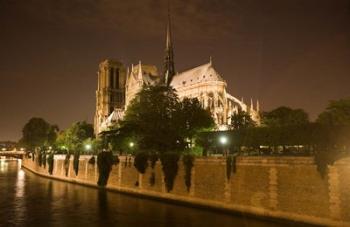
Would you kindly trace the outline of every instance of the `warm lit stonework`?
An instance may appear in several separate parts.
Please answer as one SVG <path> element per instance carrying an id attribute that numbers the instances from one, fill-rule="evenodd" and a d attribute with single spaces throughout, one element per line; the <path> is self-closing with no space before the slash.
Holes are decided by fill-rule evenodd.
<path id="1" fill-rule="evenodd" d="M 97 98 L 95 120 L 95 127 L 96 133 L 106 130 L 122 118 L 130 102 L 141 89 L 144 84 L 151 85 L 159 84 L 161 79 L 156 66 L 148 65 L 143 65 L 140 61 L 138 65 L 132 65 L 130 69 L 125 70 L 125 66 L 120 63 L 113 62 L 118 66 L 115 71 L 111 70 L 107 70 L 113 61 L 106 60 L 100 64 L 99 77 L 99 85 L 96 94 Z M 253 101 L 248 105 L 241 100 L 236 98 L 227 92 L 227 86 L 226 82 L 221 75 L 217 72 L 211 59 L 208 63 L 174 75 L 170 85 L 175 88 L 180 99 L 185 97 L 196 98 L 201 102 L 203 107 L 210 110 L 215 121 L 218 130 L 224 130 L 228 128 L 232 114 L 241 109 L 248 112 L 251 116 L 253 120 L 259 123 L 259 102 L 254 106 Z M 110 79 L 116 75 L 111 73 L 119 72 L 123 72 L 127 71 L 126 80 L 123 73 L 116 79 Z M 125 96 L 125 101 L 119 99 Z"/>

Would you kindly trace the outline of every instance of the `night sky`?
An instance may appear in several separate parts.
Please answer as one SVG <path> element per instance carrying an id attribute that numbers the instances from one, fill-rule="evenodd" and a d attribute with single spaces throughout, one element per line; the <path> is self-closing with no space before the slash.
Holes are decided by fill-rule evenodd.
<path id="1" fill-rule="evenodd" d="M 246 100 L 259 99 L 264 111 L 283 105 L 305 109 L 313 119 L 324 109 L 329 100 L 350 96 L 350 0 L 173 0 L 171 4 L 175 54 L 175 67 L 178 72 L 208 62 L 211 55 L 215 66 L 227 81 L 229 93 L 239 98 L 243 96 Z M 118 59 L 128 65 L 132 63 L 137 64 L 139 60 L 146 64 L 162 65 L 165 42 L 165 32 L 167 9 L 167 1 L 147 0 L 0 0 L 0 140 L 16 140 L 20 138 L 23 125 L 33 116 L 42 117 L 64 129 L 73 122 L 83 120 L 92 121 L 95 109 L 96 74 L 99 62 L 107 58 Z"/>

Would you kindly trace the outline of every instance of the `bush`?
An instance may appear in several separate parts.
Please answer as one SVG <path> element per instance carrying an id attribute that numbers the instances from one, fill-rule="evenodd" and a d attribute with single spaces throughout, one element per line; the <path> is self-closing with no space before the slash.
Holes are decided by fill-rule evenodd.
<path id="1" fill-rule="evenodd" d="M 39 150 L 38 155 L 38 159 L 37 157 L 38 164 L 41 168 L 42 164 L 42 154 Z"/>
<path id="2" fill-rule="evenodd" d="M 194 156 L 190 155 L 191 154 L 187 154 L 183 156 L 183 162 L 185 169 L 185 182 L 187 189 L 187 191 L 189 191 L 191 186 L 191 172 L 194 165 Z"/>
<path id="3" fill-rule="evenodd" d="M 114 155 L 113 158 L 113 163 L 114 165 L 118 165 L 120 161 L 118 155 Z"/>
<path id="4" fill-rule="evenodd" d="M 170 192 L 173 188 L 174 181 L 178 171 L 178 165 L 179 157 L 180 157 L 178 153 L 174 152 L 164 152 L 160 157 L 161 162 L 162 164 L 162 168 L 164 175 L 164 179 L 166 186 L 167 192 Z"/>
<path id="5" fill-rule="evenodd" d="M 100 152 L 97 157 L 97 163 L 99 172 L 99 176 L 97 184 L 102 187 L 106 185 L 107 185 L 108 180 L 113 163 L 113 156 L 112 152 L 108 151 L 109 152 Z"/>
<path id="6" fill-rule="evenodd" d="M 148 159 L 149 157 L 148 152 L 144 151 L 140 151 L 142 152 L 138 152 L 135 157 L 134 164 L 135 168 L 137 169 L 139 173 L 143 174 L 145 173 L 148 166 Z"/>
<path id="7" fill-rule="evenodd" d="M 151 163 L 151 168 L 154 169 L 155 165 L 159 158 L 157 153 L 153 151 L 154 152 L 150 152 L 149 155 L 149 159 Z"/>
<path id="8" fill-rule="evenodd" d="M 229 155 L 228 157 L 227 155 L 226 162 L 226 172 L 227 180 L 230 180 L 231 174 L 231 173 L 235 173 L 236 171 L 236 156 Z"/>
<path id="9" fill-rule="evenodd" d="M 88 164 L 90 164 L 94 165 L 96 161 L 95 156 L 93 156 L 89 159 Z"/>
<path id="10" fill-rule="evenodd" d="M 76 176 L 78 175 L 79 167 L 79 161 L 80 155 L 80 151 L 75 151 L 74 154 L 73 162 L 73 166 Z"/>
<path id="11" fill-rule="evenodd" d="M 69 153 L 67 153 L 64 161 L 65 175 L 68 176 L 69 166 L 70 162 L 70 158 L 71 154 Z"/>
<path id="12" fill-rule="evenodd" d="M 53 152 L 51 152 L 48 157 L 47 159 L 48 167 L 48 171 L 50 175 L 52 175 L 54 166 L 54 156 Z"/>
<path id="13" fill-rule="evenodd" d="M 327 175 L 328 171 L 328 165 L 333 165 L 335 161 L 339 159 L 341 156 L 341 152 L 332 152 L 325 150 L 323 150 L 316 153 L 314 158 L 317 169 L 323 179 Z"/>
<path id="14" fill-rule="evenodd" d="M 155 173 L 153 170 L 152 172 L 149 180 L 150 186 L 154 186 L 155 184 L 155 179 L 156 181 L 155 177 Z"/>
<path id="15" fill-rule="evenodd" d="M 42 152 L 42 157 L 41 161 L 44 168 L 46 168 L 46 152 L 44 152 L 46 151 Z"/>

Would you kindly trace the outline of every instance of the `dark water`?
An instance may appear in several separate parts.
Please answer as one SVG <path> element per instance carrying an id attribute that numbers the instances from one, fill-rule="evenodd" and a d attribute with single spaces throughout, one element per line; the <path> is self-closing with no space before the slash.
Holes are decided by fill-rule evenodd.
<path id="1" fill-rule="evenodd" d="M 137 198 L 120 194 L 53 180 L 43 178 L 20 168 L 20 163 L 17 161 L 10 161 L 0 160 L 0 226 L 74 226 L 78 227 L 93 226 L 204 226 L 286 226 L 272 223 L 254 220 L 244 217 L 240 217 L 192 208 L 185 207 L 144 199 Z"/>

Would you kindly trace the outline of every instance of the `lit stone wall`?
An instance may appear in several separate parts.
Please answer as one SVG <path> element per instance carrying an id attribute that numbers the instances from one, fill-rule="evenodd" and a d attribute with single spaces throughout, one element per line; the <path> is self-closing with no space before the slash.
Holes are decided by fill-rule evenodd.
<path id="1" fill-rule="evenodd" d="M 125 157 L 120 157 L 120 163 L 112 168 L 107 187 L 119 191 L 143 195 L 222 209 L 250 213 L 258 215 L 307 222 L 315 224 L 338 225 L 350 225 L 350 157 L 337 161 L 334 165 L 330 166 L 328 175 L 322 178 L 316 168 L 313 158 L 307 157 L 237 157 L 236 171 L 229 179 L 226 175 L 226 159 L 219 158 L 196 159 L 192 172 L 192 181 L 190 191 L 186 188 L 184 175 L 185 171 L 182 161 L 179 161 L 179 170 L 174 183 L 174 188 L 170 193 L 166 192 L 161 165 L 159 160 L 153 170 L 149 165 L 145 174 L 139 174 L 134 167 L 132 158 L 127 163 Z M 78 175 L 76 176 L 73 169 L 73 156 L 70 161 L 68 178 L 65 176 L 64 161 L 64 156 L 57 155 L 55 158 L 53 175 L 51 177 L 83 184 L 96 185 L 98 174 L 97 165 L 88 164 L 89 156 L 81 156 Z M 30 159 L 24 159 L 23 163 L 24 167 L 42 175 L 48 176 L 48 165 L 44 168 L 39 166 Z M 154 174 L 154 184 L 149 183 L 153 172 Z"/>

